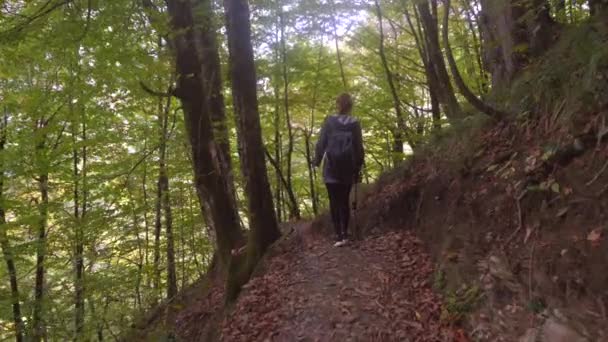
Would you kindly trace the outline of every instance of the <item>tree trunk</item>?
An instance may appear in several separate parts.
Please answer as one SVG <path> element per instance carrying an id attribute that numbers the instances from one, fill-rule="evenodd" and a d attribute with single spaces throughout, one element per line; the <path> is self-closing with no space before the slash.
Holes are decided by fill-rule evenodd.
<path id="1" fill-rule="evenodd" d="M 312 153 L 311 140 L 311 132 L 307 129 L 304 130 L 305 146 L 305 158 L 307 163 L 310 193 L 313 213 L 316 217 L 318 214 L 318 203 L 316 187 L 315 174 L 315 170 L 313 166 L 313 157 Z"/>
<path id="2" fill-rule="evenodd" d="M 275 135 L 274 140 L 275 147 L 274 152 L 274 159 L 277 163 L 277 168 L 275 168 L 276 196 L 275 194 L 276 202 L 277 221 L 282 223 L 283 219 L 282 213 L 283 209 L 283 193 L 281 176 L 282 154 L 281 116 L 280 85 L 279 77 L 281 73 L 279 69 L 280 61 L 280 53 L 279 49 L 280 41 L 279 35 L 280 27 L 280 23 L 276 24 L 277 31 L 275 35 L 275 39 L 274 60 L 276 67 L 274 78 L 273 87 L 275 101 L 274 116 L 274 131 Z"/>
<path id="3" fill-rule="evenodd" d="M 393 103 L 397 121 L 397 127 L 393 129 L 394 140 L 392 152 L 393 152 L 393 163 L 396 167 L 404 158 L 403 140 L 403 136 L 406 131 L 406 129 L 402 111 L 401 104 L 393 78 L 393 75 L 389 67 L 386 57 L 384 39 L 385 41 L 384 33 L 382 11 L 380 5 L 379 0 L 374 1 L 378 21 L 379 33 L 379 54 L 393 101 Z"/>
<path id="4" fill-rule="evenodd" d="M 488 91 L 488 76 L 486 70 L 484 66 L 482 57 L 483 53 L 480 36 L 481 36 L 478 23 L 479 23 L 478 17 L 472 9 L 469 1 L 462 1 L 464 8 L 464 19 L 466 22 L 473 40 L 473 44 L 475 55 L 475 61 L 479 70 L 479 75 L 478 79 L 481 97 L 483 98 Z"/>
<path id="5" fill-rule="evenodd" d="M 254 267 L 270 245 L 280 237 L 273 207 L 272 196 L 267 175 L 257 97 L 257 83 L 251 38 L 249 15 L 247 0 L 224 0 L 230 58 L 230 67 L 233 101 L 237 122 L 239 153 L 248 201 L 250 231 L 245 268 L 237 271 L 243 273 L 238 275 L 228 283 L 228 299 L 234 299 L 240 288 L 248 279 Z"/>
<path id="6" fill-rule="evenodd" d="M 550 16 L 548 6 L 545 0 L 530 0 L 525 2 L 518 0 L 497 1 L 493 0 L 480 0 L 482 10 L 480 23 L 485 64 L 492 76 L 492 89 L 497 92 L 510 85 L 513 80 L 525 66 L 529 64 L 532 58 L 536 57 L 543 53 L 550 47 L 554 40 L 554 36 L 557 26 Z"/>
<path id="7" fill-rule="evenodd" d="M 294 136 L 290 111 L 289 96 L 289 86 L 288 67 L 285 32 L 285 15 L 282 9 L 279 15 L 280 22 L 281 44 L 282 67 L 282 71 L 284 90 L 284 105 L 286 124 L 288 135 L 288 147 L 286 157 L 286 174 L 287 186 L 286 190 L 290 198 L 291 203 L 290 207 L 290 219 L 300 219 L 300 213 L 299 208 L 293 187 L 292 176 L 292 161 L 294 146 Z"/>
<path id="8" fill-rule="evenodd" d="M 162 175 L 160 170 L 159 172 L 159 177 L 157 180 L 157 185 L 155 203 L 155 216 L 153 258 L 153 279 L 155 302 L 161 299 L 161 275 L 160 260 L 161 254 L 160 245 L 160 241 L 162 229 L 162 192 L 163 190 L 161 182 Z"/>
<path id="9" fill-rule="evenodd" d="M 74 257 L 74 276 L 75 292 L 74 305 L 75 313 L 74 317 L 75 329 L 75 340 L 78 341 L 82 339 L 82 335 L 84 328 L 85 316 L 84 297 L 85 299 L 84 286 L 84 229 L 83 225 L 86 214 L 87 199 L 86 180 L 87 151 L 86 146 L 86 126 L 85 117 L 83 113 L 82 128 L 80 135 L 80 140 L 83 145 L 80 154 L 77 147 L 79 135 L 78 132 L 78 122 L 72 122 L 73 163 L 74 191 L 73 189 L 74 201 L 75 246 Z M 82 157 L 82 174 L 78 168 Z M 82 185 L 80 182 L 82 177 Z"/>
<path id="10" fill-rule="evenodd" d="M 471 91 L 465 83 L 459 71 L 455 60 L 453 56 L 449 42 L 449 24 L 450 0 L 445 0 L 445 7 L 443 25 L 443 40 L 449 65 L 456 84 L 462 95 L 466 98 L 468 102 L 481 112 L 496 119 L 506 118 L 507 114 L 501 111 L 496 109 L 477 98 L 475 94 Z"/>
<path id="11" fill-rule="evenodd" d="M 168 172 L 166 163 L 167 153 L 167 142 L 169 130 L 168 127 L 170 107 L 171 102 L 169 97 L 163 110 L 159 112 L 159 122 L 161 127 L 160 136 L 161 136 L 159 156 L 159 182 L 160 194 L 165 220 L 165 225 L 167 245 L 166 249 L 167 265 L 167 298 L 171 300 L 177 293 L 177 282 L 174 245 L 172 218 L 172 214 L 170 198 Z"/>
<path id="12" fill-rule="evenodd" d="M 7 233 L 7 228 L 6 215 L 4 205 L 4 165 L 0 162 L 0 247 L 7 268 L 10 286 L 11 300 L 13 318 L 13 322 L 15 327 L 15 338 L 16 342 L 20 342 L 24 341 L 24 336 L 25 328 L 22 319 L 17 271 L 15 266 L 13 253 Z M 0 123 L 0 153 L 4 152 L 7 139 L 7 135 L 8 115 L 5 108 L 5 112 Z"/>
<path id="13" fill-rule="evenodd" d="M 44 321 L 44 316 L 45 310 L 44 306 L 45 294 L 45 275 L 46 271 L 45 266 L 48 217 L 49 196 L 48 193 L 48 177 L 49 163 L 47 159 L 46 142 L 46 134 L 41 134 L 39 140 L 36 144 L 35 152 L 36 166 L 38 173 L 37 181 L 40 198 L 38 200 L 38 220 L 37 224 L 38 234 L 36 248 L 36 270 L 34 294 L 33 331 L 33 341 L 40 341 L 46 338 L 46 327 Z M 46 119 L 42 118 L 36 121 L 36 129 L 39 131 L 46 129 L 49 122 Z"/>
<path id="14" fill-rule="evenodd" d="M 309 128 L 304 129 L 305 142 L 306 146 L 305 155 L 307 163 L 309 176 L 309 182 L 312 206 L 314 216 L 318 215 L 319 203 L 318 193 L 316 185 L 316 168 L 313 167 L 313 156 L 312 149 L 313 151 L 312 142 L 313 128 L 315 124 L 315 114 L 317 106 L 319 88 L 321 73 L 321 69 L 323 53 L 323 45 L 321 40 L 319 48 L 316 70 L 315 82 L 313 90 L 311 109 L 309 121 Z"/>
<path id="15" fill-rule="evenodd" d="M 148 209 L 148 203 L 147 180 L 147 163 L 144 161 L 143 170 L 142 183 L 143 205 L 144 233 L 144 260 L 143 262 L 147 269 L 149 266 L 149 233 Z M 146 287 L 150 289 L 150 278 L 149 274 L 146 274 Z M 144 139 L 144 150 L 147 150 L 147 135 Z"/>
<path id="16" fill-rule="evenodd" d="M 36 252 L 36 268 L 34 305 L 33 322 L 33 327 L 34 331 L 33 336 L 34 341 L 40 341 L 45 339 L 46 331 L 44 320 L 45 274 L 46 240 L 48 213 L 48 173 L 43 173 L 38 176 L 38 188 L 40 196 L 40 201 L 38 205 L 39 216 L 38 223 L 38 238 Z"/>
<path id="17" fill-rule="evenodd" d="M 137 213 L 137 204 L 135 200 L 132 192 L 129 185 L 127 185 L 127 190 L 132 213 L 132 227 L 137 245 L 138 256 L 137 267 L 137 276 L 135 282 L 135 297 L 136 309 L 140 311 L 142 310 L 142 294 L 141 289 L 143 274 L 144 258 L 144 254 L 143 247 L 141 242 L 139 225 L 140 227 L 140 219 Z"/>
<path id="18" fill-rule="evenodd" d="M 436 12 L 436 0 L 426 0 L 420 2 L 416 5 L 420 17 L 420 21 L 424 29 L 424 38 L 429 67 L 430 69 L 430 74 L 434 74 L 434 79 L 435 93 L 444 110 L 446 117 L 450 120 L 457 120 L 463 118 L 463 113 L 456 99 L 446 67 L 439 42 L 438 27 L 437 17 L 432 14 Z M 429 1 L 432 6 L 433 12 L 429 8 Z"/>
<path id="19" fill-rule="evenodd" d="M 209 76 L 220 78 L 219 59 L 214 28 L 212 22 L 211 3 L 207 0 L 198 1 L 195 6 L 191 1 L 171 0 L 167 2 L 170 18 L 170 24 L 174 34 L 172 42 L 176 63 L 177 85 L 174 93 L 180 99 L 184 112 L 186 125 L 191 146 L 197 192 L 201 201 L 201 210 L 210 214 L 217 241 L 218 255 L 222 265 L 228 266 L 232 249 L 238 247 L 243 238 L 237 214 L 237 208 L 232 191 L 232 178 L 226 170 L 230 168 L 229 161 L 225 154 L 224 145 L 214 142 L 216 130 L 212 126 L 212 117 L 214 108 L 208 100 L 212 95 L 221 93 L 221 83 L 209 82 Z M 216 104 L 221 100 L 215 96 Z M 214 110 L 224 110 L 222 106 Z M 220 132 L 220 138 L 224 135 Z"/>
<path id="20" fill-rule="evenodd" d="M 334 1 L 330 0 L 330 4 L 332 13 L 332 17 L 333 35 L 335 45 L 337 60 L 339 68 L 344 91 L 348 91 L 348 85 L 344 70 L 341 52 L 339 45 L 339 41 L 337 33 L 337 12 Z"/>
<path id="21" fill-rule="evenodd" d="M 425 74 L 427 81 L 430 103 L 431 101 L 431 109 L 432 113 L 433 127 L 436 132 L 441 129 L 441 110 L 437 94 L 438 88 L 438 82 L 436 78 L 436 74 L 429 60 L 425 45 L 421 37 L 423 34 L 419 19 L 415 28 L 407 7 L 404 7 L 404 13 L 413 36 L 424 67 Z M 414 13 L 418 13 L 415 10 Z"/>

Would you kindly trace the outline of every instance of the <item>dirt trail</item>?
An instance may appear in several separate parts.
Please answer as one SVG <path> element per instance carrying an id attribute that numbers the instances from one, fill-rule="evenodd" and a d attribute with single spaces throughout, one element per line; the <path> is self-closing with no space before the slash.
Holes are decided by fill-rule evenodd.
<path id="1" fill-rule="evenodd" d="M 299 235 L 290 250 L 272 257 L 263 276 L 255 278 L 249 283 L 240 298 L 234 311 L 223 322 L 222 341 L 452 341 L 453 337 L 448 329 L 443 328 L 440 323 L 441 303 L 431 288 L 432 265 L 418 240 L 405 230 L 368 238 L 341 248 L 334 248 L 329 241 L 318 236 L 311 237 L 301 224 L 295 233 Z"/>

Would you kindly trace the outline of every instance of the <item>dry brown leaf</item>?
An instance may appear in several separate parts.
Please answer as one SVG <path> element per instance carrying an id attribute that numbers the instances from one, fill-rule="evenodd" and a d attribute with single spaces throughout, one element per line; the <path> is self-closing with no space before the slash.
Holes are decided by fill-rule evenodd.
<path id="1" fill-rule="evenodd" d="M 601 240 L 603 237 L 603 229 L 601 228 L 597 228 L 593 230 L 587 235 L 587 240 L 590 241 L 593 246 L 595 246 L 599 245 Z"/>

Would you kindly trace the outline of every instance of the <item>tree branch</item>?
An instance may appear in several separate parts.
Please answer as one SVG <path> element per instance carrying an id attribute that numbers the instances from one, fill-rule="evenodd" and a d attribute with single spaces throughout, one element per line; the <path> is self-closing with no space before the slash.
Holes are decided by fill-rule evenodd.
<path id="1" fill-rule="evenodd" d="M 142 81 L 139 82 L 143 90 L 151 95 L 158 97 L 171 97 L 175 96 L 175 90 L 171 86 L 167 92 L 163 92 L 155 90 L 152 89 L 148 86 Z"/>

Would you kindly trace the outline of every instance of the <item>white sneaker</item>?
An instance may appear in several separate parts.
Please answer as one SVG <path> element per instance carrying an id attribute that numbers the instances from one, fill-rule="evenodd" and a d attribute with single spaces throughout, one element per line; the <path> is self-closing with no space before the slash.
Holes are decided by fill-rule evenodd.
<path id="1" fill-rule="evenodd" d="M 340 240 L 342 241 L 337 241 L 334 245 L 334 247 L 341 247 L 345 245 L 346 244 L 346 240 Z"/>

